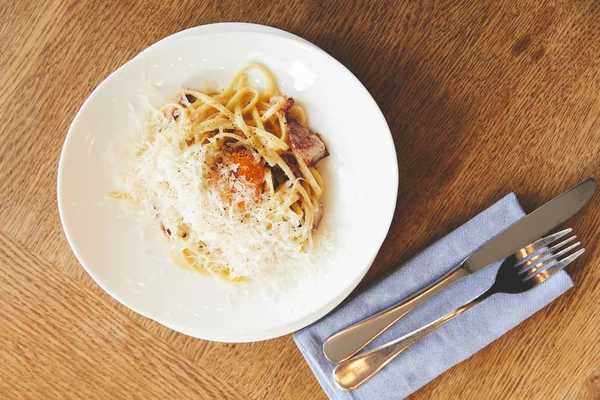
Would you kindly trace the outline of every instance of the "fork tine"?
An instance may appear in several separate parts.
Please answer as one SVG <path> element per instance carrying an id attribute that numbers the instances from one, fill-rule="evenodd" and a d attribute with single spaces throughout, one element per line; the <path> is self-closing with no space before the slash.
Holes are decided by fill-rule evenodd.
<path id="1" fill-rule="evenodd" d="M 584 247 L 576 252 L 562 259 L 555 264 L 551 266 L 544 270 L 536 270 L 529 274 L 525 279 L 534 278 L 543 275 L 543 280 L 547 279 L 559 272 L 585 252 Z"/>
<path id="2" fill-rule="evenodd" d="M 562 250 L 557 253 L 553 254 L 553 249 L 559 248 L 566 243 L 571 241 L 567 239 L 558 245 L 554 246 L 541 256 L 546 256 L 550 255 L 550 257 L 544 257 L 543 260 L 538 261 L 535 265 L 531 266 L 531 264 L 524 266 L 519 272 L 521 275 L 526 273 L 525 279 L 534 274 L 535 271 L 541 271 L 545 265 L 546 267 L 550 261 L 558 259 L 562 255 L 567 253 L 575 248 L 581 244 L 581 242 L 577 242 Z"/>
<path id="3" fill-rule="evenodd" d="M 573 240 L 577 239 L 577 235 L 573 235 L 559 243 L 554 245 L 542 253 L 540 253 L 528 259 L 523 267 L 519 271 L 519 275 L 531 269 L 542 262 L 550 261 L 553 259 L 550 257 L 554 252 Z M 576 244 L 556 254 L 556 258 L 577 246 L 577 245 L 581 243 L 576 243 Z"/>
<path id="4" fill-rule="evenodd" d="M 568 243 L 571 242 L 578 237 L 574 235 L 553 246 L 542 251 L 534 256 L 527 259 L 524 264 L 517 264 L 516 267 L 521 267 L 518 273 L 522 274 L 537 266 L 539 264 L 543 262 L 550 261 L 554 253 L 559 249 L 564 246 Z M 564 252 L 557 254 L 564 254 Z"/>
<path id="5" fill-rule="evenodd" d="M 582 243 L 578 242 L 566 248 L 546 259 L 538 263 L 526 272 L 522 274 L 522 279 L 526 280 L 530 278 L 534 275 L 552 266 L 550 263 L 551 262 L 559 258 L 580 245 Z"/>
<path id="6" fill-rule="evenodd" d="M 574 235 L 562 241 L 549 248 L 547 248 L 542 252 L 540 252 L 534 256 L 528 258 L 524 263 L 520 264 L 516 264 L 516 267 L 521 267 L 518 273 L 522 274 L 534 268 L 539 264 L 543 262 L 550 261 L 552 255 L 559 249 L 564 246 L 568 243 L 573 241 L 578 237 Z M 559 254 L 565 254 L 564 253 Z"/>
<path id="7" fill-rule="evenodd" d="M 561 238 L 571 232 L 572 232 L 572 228 L 568 228 L 555 233 L 539 239 L 536 241 L 526 246 L 522 249 L 517 252 L 517 257 L 519 261 L 516 266 L 520 265 L 526 262 L 533 257 L 547 246 Z"/>
<path id="8" fill-rule="evenodd" d="M 549 248 L 550 251 L 554 251 L 558 249 L 568 243 L 576 239 L 577 237 L 578 236 L 574 235 L 557 244 Z"/>

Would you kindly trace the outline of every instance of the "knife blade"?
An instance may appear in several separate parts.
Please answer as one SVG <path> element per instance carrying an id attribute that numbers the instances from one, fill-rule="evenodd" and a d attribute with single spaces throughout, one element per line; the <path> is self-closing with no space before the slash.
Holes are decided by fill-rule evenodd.
<path id="1" fill-rule="evenodd" d="M 597 188 L 597 183 L 593 178 L 589 178 L 574 187 L 551 200 L 509 227 L 489 241 L 463 262 L 469 271 L 473 273 L 493 263 L 505 258 L 538 239 L 579 211 L 591 198 Z"/>
<path id="2" fill-rule="evenodd" d="M 323 344 L 323 351 L 327 359 L 338 363 L 350 358 L 410 311 L 440 291 L 491 264 L 507 257 L 538 239 L 580 210 L 591 198 L 596 190 L 597 184 L 593 178 L 589 178 L 548 202 L 506 229 L 486 243 L 454 269 L 429 286 L 410 297 L 391 307 L 346 328 L 329 337 Z"/>

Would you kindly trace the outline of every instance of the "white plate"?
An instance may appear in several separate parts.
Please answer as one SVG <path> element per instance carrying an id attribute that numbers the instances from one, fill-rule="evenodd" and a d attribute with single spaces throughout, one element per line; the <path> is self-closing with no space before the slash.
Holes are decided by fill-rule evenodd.
<path id="1" fill-rule="evenodd" d="M 263 340 L 290 333 L 313 322 L 334 308 L 355 288 L 369 268 L 388 231 L 395 207 L 398 178 L 396 155 L 389 129 L 381 112 L 368 92 L 344 66 L 315 46 L 297 38 L 285 37 L 281 34 L 241 31 L 186 34 L 181 33 L 151 46 L 109 76 L 88 98 L 74 119 L 64 144 L 58 172 L 58 201 L 63 228 L 77 258 L 96 282 L 113 297 L 131 309 L 182 333 L 208 340 L 235 342 Z M 315 267 L 322 272 L 317 279 L 306 279 L 276 296 L 249 285 L 243 287 L 179 269 L 168 261 L 165 244 L 157 229 L 154 235 L 141 239 L 134 218 L 119 218 L 119 210 L 105 195 L 114 187 L 106 161 L 107 146 L 122 137 L 130 127 L 128 101 L 135 102 L 136 92 L 151 81 L 167 95 L 171 90 L 184 86 L 200 86 L 209 78 L 223 87 L 239 67 L 249 61 L 258 61 L 268 66 L 278 78 L 281 92 L 296 98 L 306 109 L 310 125 L 322 134 L 332 155 L 322 163 L 328 186 L 327 213 L 331 245 Z M 147 252 L 148 247 L 156 249 L 159 256 Z"/>

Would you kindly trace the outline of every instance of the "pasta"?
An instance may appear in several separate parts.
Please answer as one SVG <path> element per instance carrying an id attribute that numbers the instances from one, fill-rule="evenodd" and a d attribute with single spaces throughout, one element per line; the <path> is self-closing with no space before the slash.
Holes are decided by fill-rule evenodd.
<path id="1" fill-rule="evenodd" d="M 313 234 L 323 214 L 321 199 L 325 189 L 323 179 L 315 164 L 329 154 L 320 136 L 308 128 L 304 110 L 279 92 L 276 80 L 266 67 L 257 63 L 249 63 L 241 68 L 223 91 L 205 91 L 182 89 L 174 93 L 169 103 L 151 113 L 138 128 L 129 157 L 118 169 L 119 189 L 110 193 L 112 197 L 127 199 L 139 204 L 159 221 L 161 228 L 170 241 L 172 258 L 180 266 L 233 281 L 259 277 L 276 269 L 290 259 L 299 259 L 313 247 Z M 250 85 L 247 70 L 258 69 L 265 78 L 266 86 L 263 91 Z"/>

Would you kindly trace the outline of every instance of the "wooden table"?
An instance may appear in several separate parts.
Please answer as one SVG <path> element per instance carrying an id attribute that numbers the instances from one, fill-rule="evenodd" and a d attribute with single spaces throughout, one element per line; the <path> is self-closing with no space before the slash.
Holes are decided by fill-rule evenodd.
<path id="1" fill-rule="evenodd" d="M 341 61 L 363 82 L 381 106 L 394 136 L 401 178 L 397 209 L 391 231 L 363 285 L 372 281 L 513 190 L 528 211 L 590 175 L 600 178 L 600 3 L 596 1 L 509 1 L 387 2 L 380 0 L 355 4 L 321 1 L 165 2 L 50 0 L 42 2 L 0 0 L 0 274 L 0 398 L 148 398 L 319 399 L 325 396 L 289 335 L 265 342 L 249 344 L 218 344 L 186 337 L 126 309 L 101 290 L 82 269 L 70 249 L 60 226 L 56 200 L 56 173 L 60 151 L 71 120 L 86 97 L 112 71 L 157 40 L 187 27 L 223 21 L 241 21 L 273 25 L 308 39 Z M 414 394 L 413 399 L 448 398 L 473 399 L 600 399 L 600 195 L 569 223 L 589 250 L 570 268 L 576 287 L 523 324 Z"/>

